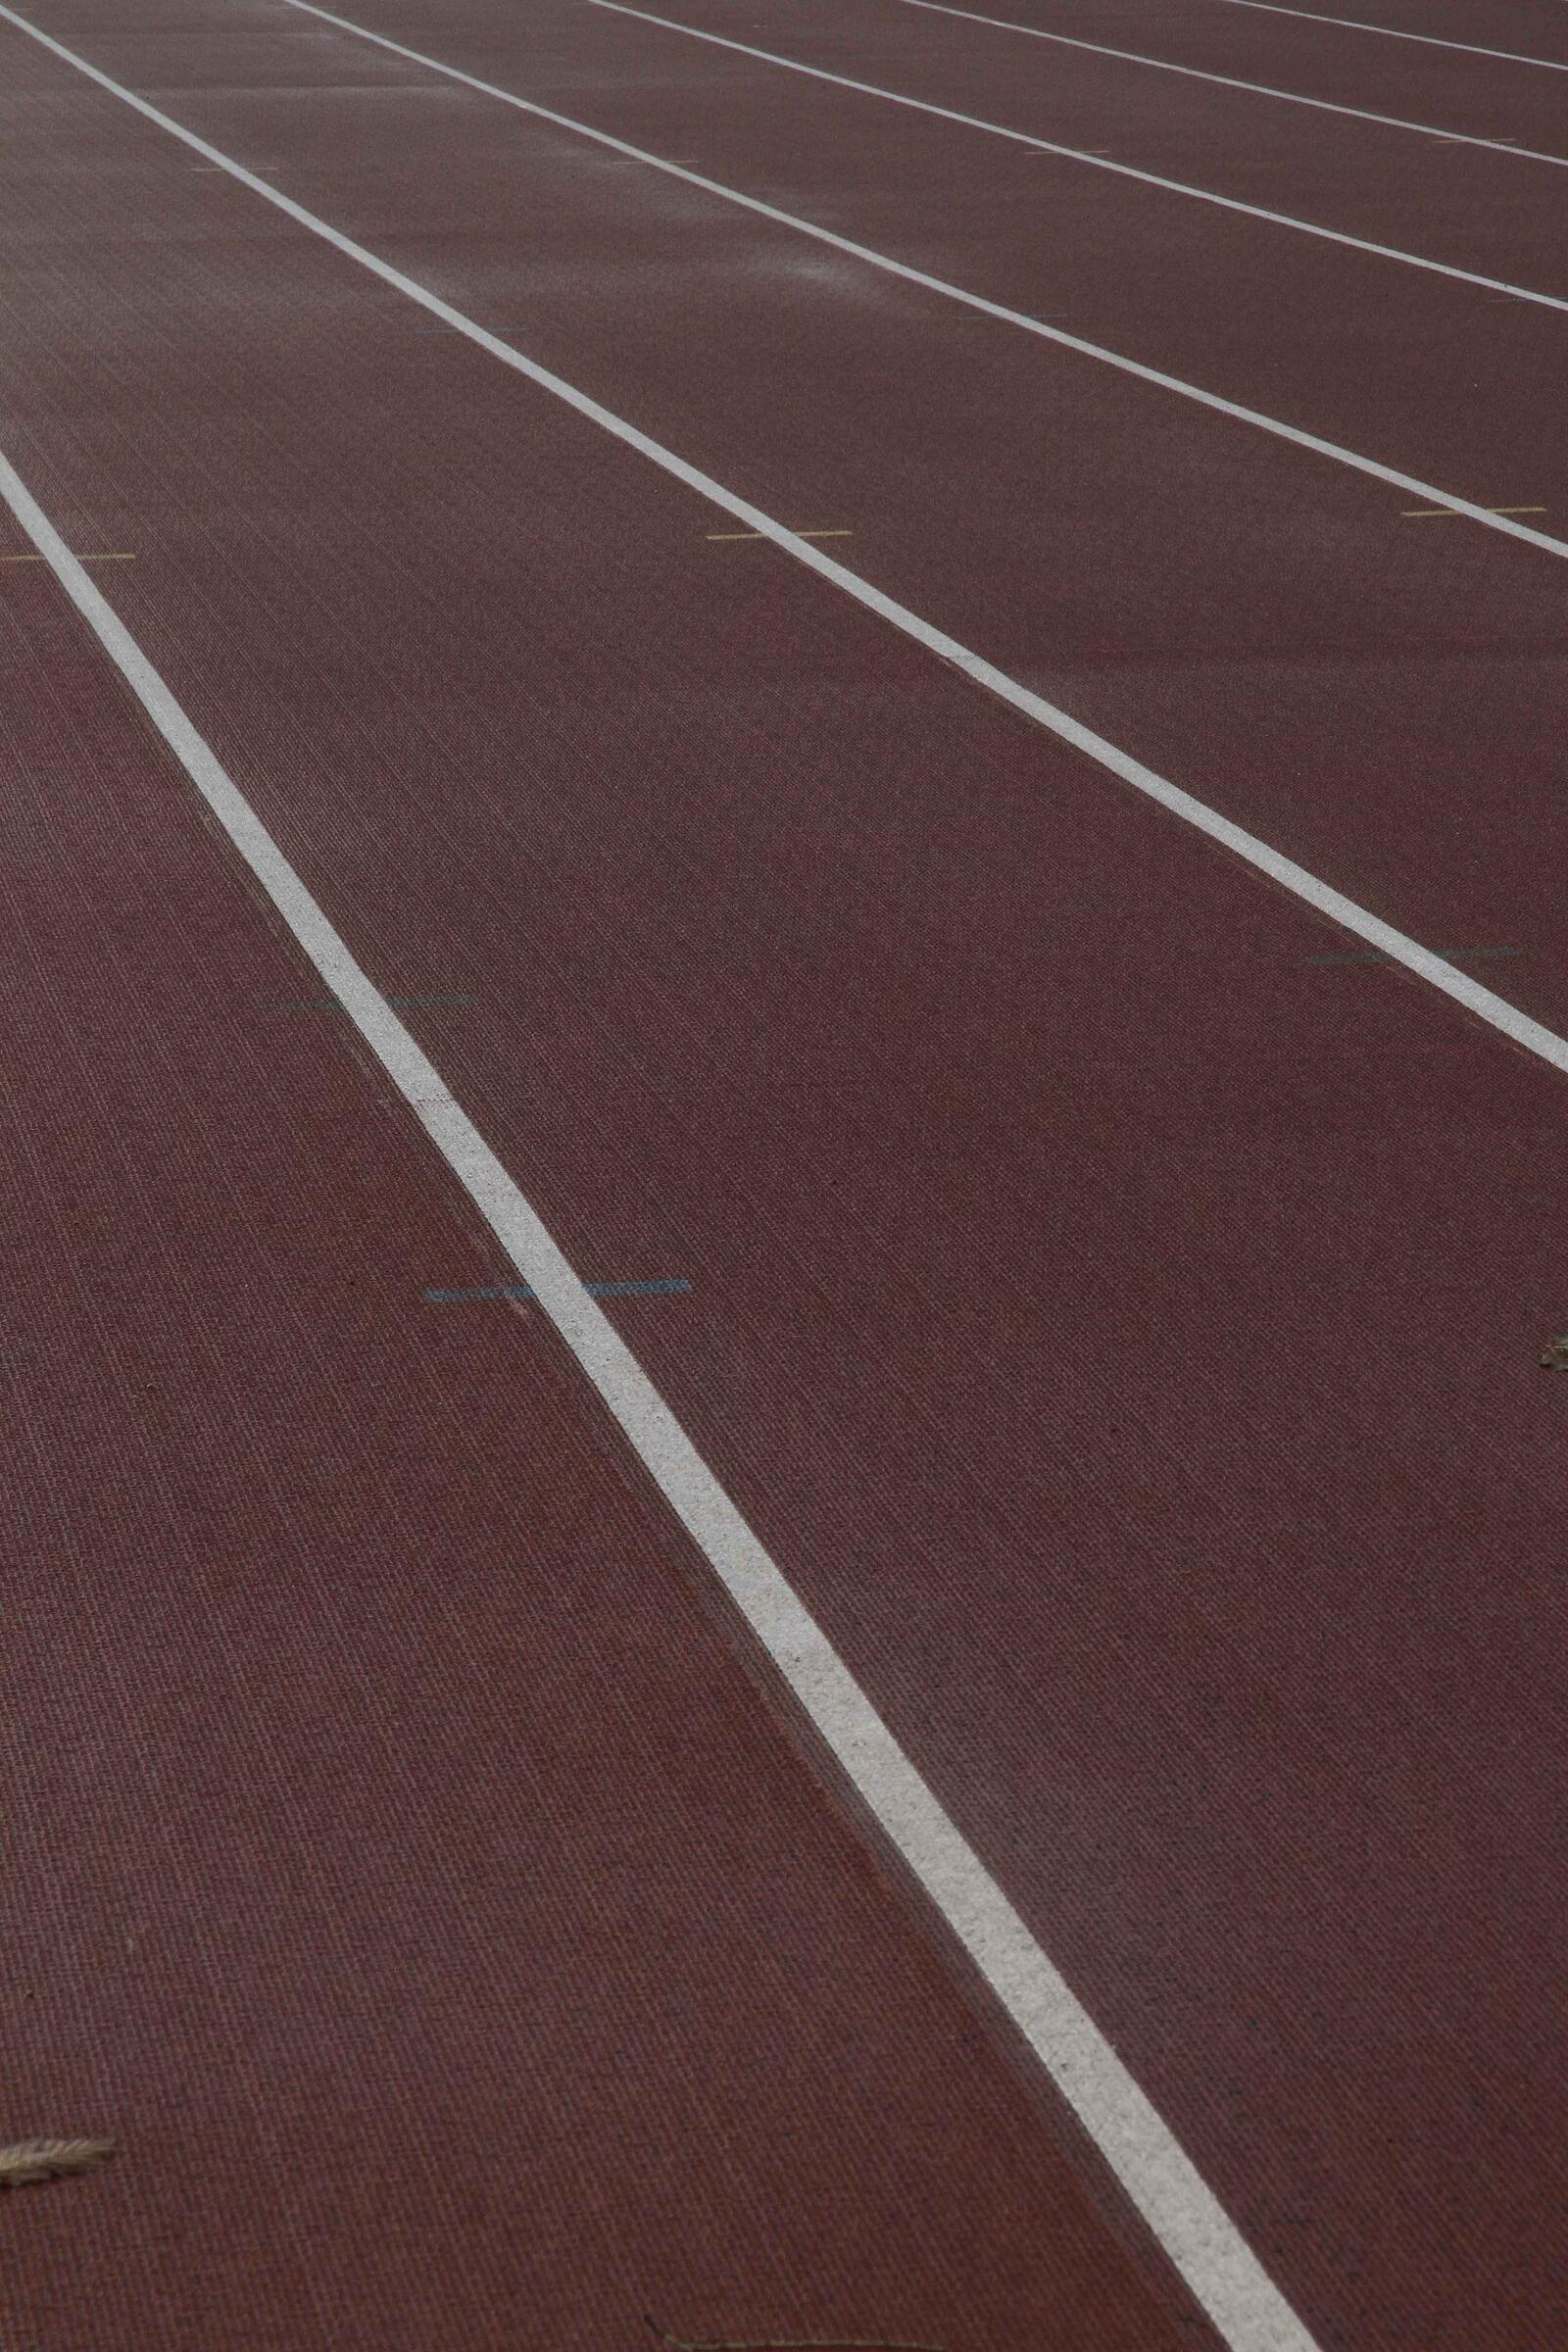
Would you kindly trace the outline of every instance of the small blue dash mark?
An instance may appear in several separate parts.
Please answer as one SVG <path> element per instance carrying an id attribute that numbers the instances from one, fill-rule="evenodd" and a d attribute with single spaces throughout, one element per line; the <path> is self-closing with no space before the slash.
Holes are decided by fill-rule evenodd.
<path id="1" fill-rule="evenodd" d="M 652 1278 L 584 1284 L 584 1289 L 595 1298 L 611 1298 L 679 1295 L 691 1292 L 692 1284 L 688 1278 Z M 536 1294 L 532 1287 L 523 1285 L 495 1285 L 457 1289 L 426 1289 L 422 1295 L 425 1302 L 443 1304 L 502 1298 L 535 1299 Z"/>
<path id="2" fill-rule="evenodd" d="M 321 1011 L 344 1012 L 346 1008 L 342 1001 L 333 995 L 259 1001 L 261 1009 L 268 1012 Z M 384 1001 L 395 1009 L 430 1006 L 471 1006 L 475 1001 L 469 994 L 437 993 L 408 996 L 390 996 Z"/>
<path id="3" fill-rule="evenodd" d="M 1362 951 L 1313 955 L 1302 959 L 1309 965 L 1334 965 L 1367 963 L 1390 963 L 1396 961 L 1395 957 L 1379 952 Z M 1432 952 L 1444 960 L 1456 961 L 1518 956 L 1522 951 L 1515 947 L 1504 946 L 1469 949 L 1438 950 Z"/>
<path id="4" fill-rule="evenodd" d="M 592 1297 L 609 1298 L 676 1295 L 690 1292 L 693 1284 L 686 1278 L 654 1278 L 604 1283 L 591 1283 L 585 1286 Z"/>

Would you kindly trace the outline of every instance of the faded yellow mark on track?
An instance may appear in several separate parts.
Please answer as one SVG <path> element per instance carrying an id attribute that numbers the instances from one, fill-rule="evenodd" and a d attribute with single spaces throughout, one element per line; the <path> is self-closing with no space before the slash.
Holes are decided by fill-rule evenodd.
<path id="1" fill-rule="evenodd" d="M 1544 505 L 1494 506 L 1484 509 L 1485 513 L 1502 514 L 1544 514 L 1549 510 Z M 1440 518 L 1455 514 L 1459 510 L 1445 507 L 1432 510 L 1402 510 L 1402 514 L 1407 518 Z"/>

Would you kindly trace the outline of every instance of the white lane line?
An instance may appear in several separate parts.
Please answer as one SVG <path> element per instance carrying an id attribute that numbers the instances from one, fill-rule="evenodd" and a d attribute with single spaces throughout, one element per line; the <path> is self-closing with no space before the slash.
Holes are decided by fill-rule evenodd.
<path id="1" fill-rule="evenodd" d="M 1226 0 L 1226 4 L 1242 6 L 1374 34 L 1434 46 L 1552 71 L 1568 72 L 1568 63 L 1498 50 L 1386 26 L 1283 5 L 1281 0 Z"/>
<path id="2" fill-rule="evenodd" d="M 711 180 L 684 167 L 668 164 L 623 142 L 451 68 L 437 67 L 526 113 L 574 131 L 903 279 L 1148 383 L 1427 501 L 1433 501 L 1558 558 L 1568 557 L 1568 542 L 1402 473 L 1316 436 L 1071 334 L 1044 320 L 1009 309 Z M 537 380 L 556 382 L 512 345 L 502 343 L 266 183 L 248 182 L 295 219 L 329 239 L 492 353 Z M 14 23 L 203 154 L 218 152 L 1 5 L 0 18 Z M 399 46 L 305 0 L 286 3 L 383 46 Z"/>
<path id="3" fill-rule="evenodd" d="M 808 76 L 1047 153 L 1071 159 L 1142 183 L 1354 249 L 1501 291 L 1559 310 L 1568 308 L 1568 301 L 1488 278 L 1396 249 L 1112 160 L 1104 153 L 1074 148 L 943 106 L 741 43 L 625 5 L 623 0 L 584 0 L 588 4 L 740 53 Z M 1516 154 L 1521 150 L 1498 143 L 1501 152 Z"/>
<path id="4" fill-rule="evenodd" d="M 951 5 L 949 0 L 901 0 L 905 4 L 1112 58 L 1241 91 L 1260 95 L 1453 143 L 1495 149 L 1516 157 L 1568 168 L 1568 157 L 1515 146 L 1474 134 L 1466 134 L 1400 118 L 1392 117 L 1136 53 L 1123 51 L 1010 20 L 1000 19 Z"/>
<path id="5" fill-rule="evenodd" d="M 1117 2175 L 1124 2189 L 1232 2352 L 1317 2352 L 1312 2340 L 1169 2131 L 914 1766 L 577 1275 L 532 1206 L 373 983 L 128 631 L 100 595 L 7 460 L 0 456 L 0 492 L 318 974 L 323 987 L 356 1027 L 613 1416 L 629 1444 L 886 1835 Z"/>

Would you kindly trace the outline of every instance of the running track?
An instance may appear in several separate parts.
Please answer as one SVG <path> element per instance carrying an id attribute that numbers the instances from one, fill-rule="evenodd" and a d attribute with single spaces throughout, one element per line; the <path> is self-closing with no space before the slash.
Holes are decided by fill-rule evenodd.
<path id="1" fill-rule="evenodd" d="M 1535 1359 L 1568 1316 L 1563 1250 L 1565 352 L 1568 12 L 1551 0 L 1362 0 L 1354 15 L 1420 41 L 1220 0 L 1002 0 L 981 11 L 1092 48 L 886 0 L 662 0 L 663 24 L 577 0 L 350 0 L 359 34 L 285 0 L 44 0 L 0 16 L 5 704 L 9 1827 L 4 1983 L 10 2132 L 111 2132 L 110 2172 L 5 2203 L 0 2316 L 40 2352 L 581 2345 L 858 2339 L 968 2351 L 1537 2351 L 1564 2340 L 1563 1393 Z M 826 1642 L 763 1641 L 722 1580 L 745 1547 L 683 1470 L 682 1432 Z M 966 1892 L 983 1882 L 1082 2010 L 1043 2033 Z M 911 1766 L 979 1877 L 944 1893 L 927 1832 L 887 1835 L 889 1775 Z"/>

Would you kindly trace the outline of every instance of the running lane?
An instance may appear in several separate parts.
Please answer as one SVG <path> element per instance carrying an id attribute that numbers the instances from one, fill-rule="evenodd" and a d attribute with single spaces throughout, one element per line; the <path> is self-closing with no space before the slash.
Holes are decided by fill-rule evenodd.
<path id="1" fill-rule="evenodd" d="M 1516 88 L 1521 74 L 1568 66 L 1568 36 L 1561 0 L 1283 0 L 1275 7 L 1254 0 L 1176 0 L 1154 12 L 1138 0 L 957 0 L 981 14 L 1282 85 L 1387 112 L 1410 113 L 1412 91 L 1429 87 L 1420 77 L 1429 70 L 1459 76 L 1440 86 L 1464 103 L 1474 99 L 1474 72 L 1507 65 L 1501 85 Z"/>
<path id="2" fill-rule="evenodd" d="M 809 240 L 432 75 L 427 98 L 409 64 L 276 6 L 241 20 L 222 57 L 208 62 L 198 42 L 106 41 L 106 56 L 201 129 L 588 390 L 792 523 L 854 533 L 839 545 L 882 587 L 1431 946 L 1524 950 L 1502 977 L 1513 999 L 1548 1022 L 1568 1023 L 1568 974 L 1549 952 L 1568 830 L 1560 786 L 1568 563 L 1426 507 L 1429 493 L 1403 492 L 811 244 Z M 1432 481 L 1489 501 L 1514 466 L 1568 531 L 1568 476 L 1543 430 L 1565 330 L 1544 313 L 1530 319 L 1536 362 L 1487 415 L 1431 393 L 1379 408 L 1363 366 L 1325 369 L 1338 404 L 1278 380 L 1281 407 Z M 463 380 L 496 369 L 392 292 L 366 280 L 389 365 L 427 378 L 447 356 Z M 1338 296 L 1347 319 L 1374 318 L 1385 267 L 1315 252 L 1300 332 Z M 1494 313 L 1480 298 L 1442 288 L 1421 331 L 1460 374 Z M 161 184 L 208 192 L 234 235 L 255 224 L 259 199 L 191 172 L 189 154 L 164 138 Z M 83 278 L 75 331 L 104 338 L 138 300 Z M 1475 855 L 1476 796 L 1503 747 L 1508 770 L 1486 858 Z M 73 395 L 46 352 L 26 412 L 42 418 Z M 605 63 L 603 18 L 578 10 L 592 44 L 581 74 Z M 744 557 L 700 539 L 685 558 L 734 569 Z M 490 394 L 512 416 L 514 392 L 503 373 Z M 507 435 L 473 452 L 482 478 Z M 887 135 L 891 110 L 869 110 L 867 123 Z"/>
<path id="3" fill-rule="evenodd" d="M 135 553 L 103 583 L 357 947 L 389 986 L 475 998 L 443 1033 L 442 1064 L 580 1264 L 689 1277 L 681 1323 L 643 1308 L 637 1344 L 683 1417 L 1327 2345 L 1526 2348 L 1560 2336 L 1568 2305 L 1553 2224 L 1568 2080 L 1558 1986 L 1561 1399 L 1533 1357 L 1561 1317 L 1559 1081 L 1397 974 L 1317 961 L 1346 944 L 763 547 L 709 540 L 726 519 L 362 275 L 92 90 L 7 48 L 42 130 L 25 162 L 35 251 L 17 364 L 18 461 L 79 544 Z M 582 320 L 547 307 L 591 181 L 553 144 L 554 208 L 528 182 L 502 222 L 487 116 L 442 97 L 448 268 L 527 304 L 551 359 Z M 412 192 L 379 179 L 362 111 L 342 92 L 257 106 L 260 128 L 315 107 L 336 137 L 334 200 L 395 221 Z M 607 335 L 657 310 L 679 337 L 702 310 L 688 235 L 679 267 L 605 246 Z M 726 453 L 792 492 L 790 521 L 833 526 L 777 400 Z M 730 270 L 763 284 L 749 323 L 793 333 L 795 279 L 744 245 Z M 211 59 L 228 88 L 301 78 L 238 37 Z M 425 100 L 376 96 L 416 178 Z M 854 410 L 818 390 L 808 419 L 835 454 Z M 1035 554 L 1037 593 L 1063 576 L 1061 545 Z M 721 410 L 696 407 L 687 442 L 714 440 Z"/>
<path id="4" fill-rule="evenodd" d="M 1230 197 L 1517 282 L 1561 291 L 1561 220 L 1568 168 L 1507 151 L 1345 117 L 1042 41 L 889 0 L 857 0 L 844 10 L 818 0 L 754 14 L 731 0 L 649 1 L 641 20 L 579 2 L 590 17 L 603 14 L 626 35 L 643 27 L 667 49 L 727 54 L 697 30 L 892 93 L 862 102 L 911 119 L 899 97 L 926 102 Z M 1519 97 L 1499 97 L 1475 123 L 1433 122 L 1434 131 L 1461 131 L 1568 157 L 1560 75 L 1531 74 Z M 830 85 L 732 51 L 727 55 L 786 105 L 791 84 L 822 106 Z M 473 17 L 467 0 L 451 29 L 477 23 L 509 30 L 511 43 L 530 45 L 534 29 L 487 2 Z M 1065 179 L 1080 172 L 1099 189 L 1112 174 L 1038 158 L 1035 172 Z M 1015 179 L 1020 157 L 992 140 L 990 160 L 973 166 Z M 638 51 L 635 77 L 662 82 L 684 71 L 673 59 L 650 68 Z M 1495 74 L 1524 72 L 1471 60 L 1471 87 L 1490 91 Z"/>
<path id="5" fill-rule="evenodd" d="M 1028 84 L 1050 83 L 1071 57 L 1092 58 L 1093 48 L 1069 49 L 1073 41 L 1122 53 L 1101 61 L 1129 86 L 1154 79 L 1174 84 L 1167 103 L 1178 103 L 1178 90 L 1201 91 L 1194 75 L 1212 74 L 1252 86 L 1254 104 L 1269 118 L 1292 112 L 1292 99 L 1309 100 L 1482 138 L 1516 138 L 1528 146 L 1563 153 L 1565 131 L 1563 75 L 1547 70 L 1555 59 L 1568 64 L 1568 38 L 1558 9 L 1552 23 L 1513 41 L 1473 14 L 1467 26 L 1446 36 L 1478 44 L 1472 51 L 1378 37 L 1302 16 L 1226 4 L 1228 0 L 1177 0 L 1155 8 L 1128 0 L 953 0 L 953 22 L 975 44 L 1000 44 Z M 894 44 L 900 44 L 899 23 L 924 13 L 909 0 L 856 0 L 842 15 L 854 32 L 887 24 Z M 765 9 L 729 7 L 745 39 L 759 40 L 760 24 L 783 29 L 809 14 L 804 0 L 775 0 Z M 1348 12 L 1366 23 L 1395 22 L 1369 0 Z M 1403 27 L 1445 37 L 1446 29 L 1426 12 Z M 1545 66 L 1476 53 L 1481 49 L 1540 57 Z M 1043 39 L 1000 28 L 1010 24 L 1060 38 Z M 1366 122 L 1360 127 L 1368 145 L 1386 135 Z M 1186 70 L 1174 74 L 1137 58 Z M 685 9 L 665 6 L 660 13 L 681 18 Z"/>
<path id="6" fill-rule="evenodd" d="M 1555 426 L 1568 314 L 1510 296 L 1509 284 L 1568 303 L 1562 226 L 1568 180 L 1538 179 L 1510 215 L 1539 250 L 1520 275 L 1495 255 L 1453 255 L 1419 221 L 1402 251 L 1503 272 L 1481 286 L 1214 207 L 807 78 L 587 6 L 542 7 L 526 24 L 491 6 L 411 44 L 445 63 L 779 210 L 806 228 L 759 231 L 756 217 L 583 139 L 574 147 L 523 113 L 468 114 L 497 233 L 470 223 L 470 267 L 492 252 L 542 275 L 543 259 L 517 243 L 522 189 L 559 216 L 558 166 L 585 192 L 555 231 L 582 251 L 624 234 L 626 211 L 639 206 L 649 271 L 702 237 L 729 260 L 729 298 L 746 295 L 736 252 L 855 303 L 853 327 L 824 313 L 817 346 L 862 337 L 879 323 L 917 323 L 937 379 L 1017 366 L 1035 398 L 1019 439 L 1040 440 L 1042 386 L 1058 399 L 1062 364 L 1019 329 L 907 291 L 804 233 L 813 226 L 1367 457 L 1495 505 L 1568 513 L 1568 486 Z M 361 216 L 367 228 L 392 219 L 407 253 L 452 246 L 450 199 L 398 183 L 399 159 L 369 114 L 357 127 L 354 175 L 344 179 L 332 110 L 298 91 L 199 99 L 203 121 L 250 155 L 282 143 L 314 185 L 355 204 L 358 180 L 380 209 Z M 419 74 L 419 66 L 293 8 L 272 20 L 297 34 L 318 82 L 374 65 L 385 80 Z M 606 314 L 602 294 L 555 270 L 540 290 L 575 304 L 590 325 Z M 402 35 L 384 0 L 349 12 L 370 34 Z M 109 44 L 128 75 L 143 62 L 135 41 Z M 1295 220 L 1321 217 L 1286 192 L 1278 200 Z M 479 94 L 434 77 L 450 103 Z M 1089 380 L 1108 408 L 1113 396 L 1097 370 Z M 811 363 L 831 369 L 840 355 L 831 347 Z"/>
<path id="7" fill-rule="evenodd" d="M 1084 2184 L 1088 2161 L 1055 2105 L 1001 2052 L 906 1896 L 886 1882 L 694 1573 L 696 1563 L 546 1324 L 527 1305 L 433 1306 L 426 1286 L 493 1281 L 496 1267 L 425 1144 L 268 915 L 42 564 L 18 564 L 14 529 L 0 548 L 4 924 L 8 1740 L 5 2134 L 112 2132 L 120 2160 L 94 2180 L 6 2201 L 0 2311 L 8 2343 L 77 2352 L 646 2346 L 645 2311 L 684 2337 L 882 2337 L 939 2346 L 1173 2348 L 1212 2340 L 1146 2249 L 1132 2255 Z M 412 940 L 381 970 L 436 1056 L 494 1002 L 422 989 L 429 955 Z M 612 1305 L 631 1343 L 691 1299 L 671 1295 Z M 589 1274 L 662 1275 L 673 1231 L 634 1266 L 590 1251 Z M 268 724 L 267 705 L 228 675 L 240 728 Z"/>
<path id="8" fill-rule="evenodd" d="M 1362 42 L 1366 36 L 1353 30 L 1355 24 L 1380 24 L 1409 33 L 1568 62 L 1568 31 L 1565 27 L 1564 0 L 1301 0 L 1318 18 L 1343 21 L 1334 31 L 1320 25 L 1325 40 Z M 1124 33 L 1135 24 L 1147 30 L 1148 12 L 1140 0 L 1070 0 L 1075 23 Z M 1181 13 L 1212 28 L 1233 11 L 1228 0 L 1177 0 Z M 1022 15 L 1043 23 L 1043 0 L 1028 0 L 1025 8 L 993 10 L 992 14 Z"/>

